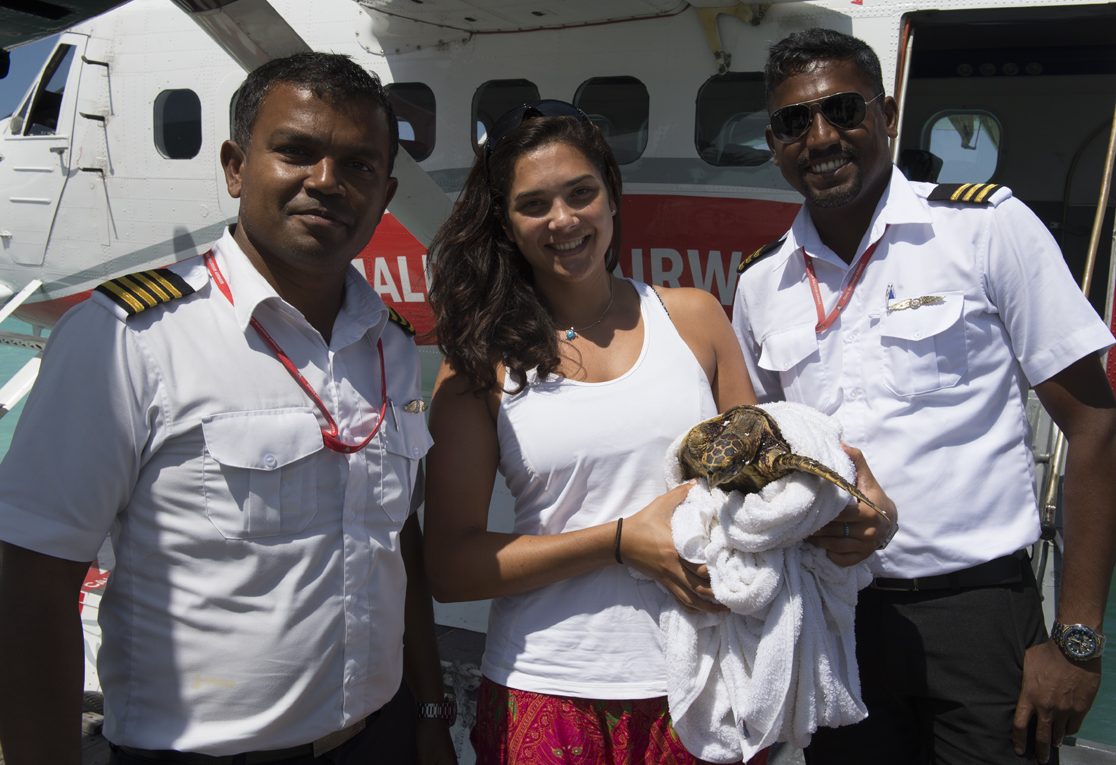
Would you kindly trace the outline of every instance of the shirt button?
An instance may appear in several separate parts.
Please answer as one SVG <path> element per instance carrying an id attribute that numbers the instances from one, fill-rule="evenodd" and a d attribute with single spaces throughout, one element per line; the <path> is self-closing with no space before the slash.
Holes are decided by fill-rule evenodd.
<path id="1" fill-rule="evenodd" d="M 419 457 L 420 453 L 420 449 L 417 447 L 412 447 L 411 452 L 413 457 Z"/>
<path id="2" fill-rule="evenodd" d="M 278 462 L 275 456 L 271 454 L 264 455 L 264 463 L 267 468 L 274 468 L 277 466 Z"/>

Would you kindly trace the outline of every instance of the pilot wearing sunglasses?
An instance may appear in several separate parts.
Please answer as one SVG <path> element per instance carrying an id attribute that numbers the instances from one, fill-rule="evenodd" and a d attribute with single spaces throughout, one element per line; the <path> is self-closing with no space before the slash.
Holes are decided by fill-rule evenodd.
<path id="1" fill-rule="evenodd" d="M 1052 237 L 1041 222 L 1007 189 L 994 183 L 934 184 L 909 182 L 890 162 L 889 140 L 896 138 L 898 105 L 884 90 L 878 57 L 863 41 L 829 30 L 812 28 L 774 44 L 767 65 L 768 144 L 784 177 L 805 201 L 786 236 L 756 252 L 742 264 L 733 320 L 759 399 L 801 401 L 838 418 L 846 441 L 861 450 L 904 519 L 893 541 L 870 558 L 875 580 L 860 595 L 856 619 L 857 652 L 867 719 L 855 726 L 819 730 L 806 753 L 807 763 L 1004 763 L 1056 761 L 1061 738 L 1078 730 L 1099 686 L 1103 612 L 1114 557 L 1116 481 L 1116 406 L 1097 357 L 1114 339 L 1077 288 Z M 1055 623 L 1049 638 L 1027 552 L 1040 536 L 1024 392 L 1031 386 L 1069 440 L 1065 495 L 1065 567 Z M 841 556 L 878 532 L 868 519 L 819 533 L 832 557 Z"/>

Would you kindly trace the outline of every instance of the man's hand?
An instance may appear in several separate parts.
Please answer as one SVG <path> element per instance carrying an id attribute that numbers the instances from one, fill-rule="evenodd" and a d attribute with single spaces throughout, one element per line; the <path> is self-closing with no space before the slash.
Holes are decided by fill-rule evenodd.
<path id="1" fill-rule="evenodd" d="M 1064 736 L 1077 733 L 1098 691 L 1101 678 L 1101 661 L 1099 657 L 1088 662 L 1077 664 L 1067 659 L 1052 640 L 1028 648 L 1025 655 L 1023 683 L 1013 722 L 1012 739 L 1015 752 L 1023 756 L 1027 746 L 1028 728 L 1032 717 L 1037 718 L 1034 755 L 1038 763 L 1048 763 L 1052 748 L 1060 745 Z"/>
<path id="2" fill-rule="evenodd" d="M 457 757 L 449 731 L 450 727 L 446 720 L 426 719 L 419 719 L 416 728 L 418 761 L 419 765 L 457 765 Z"/>
<path id="3" fill-rule="evenodd" d="M 806 540 L 826 550 L 831 561 L 842 566 L 849 566 L 859 563 L 882 547 L 890 535 L 893 525 L 898 523 L 898 512 L 895 505 L 879 485 L 867 464 L 862 451 L 842 443 L 842 447 L 854 462 L 857 488 L 883 511 L 887 519 L 866 503 L 852 502 L 833 520 Z"/>

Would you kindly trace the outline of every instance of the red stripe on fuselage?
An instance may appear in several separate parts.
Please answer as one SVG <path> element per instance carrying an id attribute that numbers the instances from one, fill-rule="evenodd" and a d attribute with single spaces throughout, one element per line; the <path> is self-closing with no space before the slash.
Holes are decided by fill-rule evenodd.
<path id="1" fill-rule="evenodd" d="M 782 202 L 674 195 L 625 195 L 622 204 L 623 230 L 619 268 L 624 275 L 666 286 L 696 286 L 715 293 L 729 312 L 734 294 L 738 263 L 757 248 L 781 236 L 789 226 L 799 205 Z M 425 248 L 392 215 L 385 215 L 369 245 L 360 254 L 369 281 L 387 303 L 413 323 L 421 342 L 432 342 L 424 336 L 433 330 L 433 319 L 426 299 Z"/>

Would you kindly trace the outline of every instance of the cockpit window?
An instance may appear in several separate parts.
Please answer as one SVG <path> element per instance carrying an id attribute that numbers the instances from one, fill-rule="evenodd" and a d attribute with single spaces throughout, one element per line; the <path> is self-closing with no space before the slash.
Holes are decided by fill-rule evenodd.
<path id="1" fill-rule="evenodd" d="M 703 84 L 696 97 L 695 146 L 702 159 L 711 165 L 757 167 L 770 161 L 771 153 L 766 144 L 765 129 L 768 122 L 762 73 L 730 73 L 712 77 Z"/>
<path id="2" fill-rule="evenodd" d="M 65 87 L 74 56 L 75 46 L 64 44 L 56 48 L 44 72 L 39 85 L 30 103 L 30 112 L 22 126 L 22 134 L 31 136 L 54 135 L 59 132 L 58 125 Z"/>
<path id="3" fill-rule="evenodd" d="M 648 141 L 649 95 L 644 83 L 633 77 L 625 76 L 591 78 L 579 87 L 575 95 L 574 102 L 602 131 L 619 164 L 633 163 L 643 154 Z"/>

